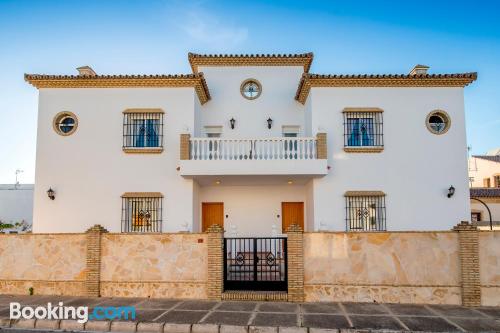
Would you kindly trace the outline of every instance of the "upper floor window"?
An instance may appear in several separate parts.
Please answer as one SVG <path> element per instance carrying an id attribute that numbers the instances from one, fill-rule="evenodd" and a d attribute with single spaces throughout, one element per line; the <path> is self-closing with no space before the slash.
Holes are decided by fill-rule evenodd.
<path id="1" fill-rule="evenodd" d="M 127 151 L 131 151 L 130 148 L 138 150 L 136 151 L 152 148 L 162 148 L 163 144 L 163 111 L 160 109 L 129 109 L 124 111 L 123 128 L 123 148 Z"/>
<path id="2" fill-rule="evenodd" d="M 222 133 L 222 126 L 205 126 L 204 129 L 205 133 L 208 138 L 217 138 L 221 137 Z"/>
<path id="3" fill-rule="evenodd" d="M 78 121 L 76 115 L 71 112 L 67 111 L 63 111 L 58 113 L 54 118 L 53 123 L 53 128 L 59 135 L 66 136 L 73 134 L 76 130 L 78 125 Z"/>
<path id="4" fill-rule="evenodd" d="M 449 115 L 445 111 L 441 110 L 435 110 L 430 112 L 426 118 L 426 125 L 429 131 L 434 134 L 438 135 L 446 133 L 449 129 L 451 125 L 451 121 Z"/>
<path id="5" fill-rule="evenodd" d="M 491 186 L 490 182 L 490 178 L 484 178 L 483 181 L 483 186 L 485 187 L 489 187 Z"/>
<path id="6" fill-rule="evenodd" d="M 296 126 L 286 125 L 282 127 L 283 138 L 284 137 L 298 137 L 300 133 L 300 126 Z"/>
<path id="7" fill-rule="evenodd" d="M 247 99 L 252 100 L 257 98 L 261 95 L 262 91 L 262 87 L 259 81 L 258 81 L 254 79 L 248 79 L 244 81 L 243 81 L 240 87 L 240 91 L 243 97 Z"/>
<path id="8" fill-rule="evenodd" d="M 139 232 L 141 233 L 162 232 L 162 202 L 163 196 L 161 193 L 153 192 L 130 192 L 122 194 L 122 212 L 121 216 L 122 224 L 121 232 Z"/>
<path id="9" fill-rule="evenodd" d="M 346 231 L 382 231 L 386 230 L 386 216 L 385 193 L 378 191 L 349 191 L 345 193 L 346 205 Z"/>
<path id="10" fill-rule="evenodd" d="M 350 152 L 370 150 L 379 151 L 383 149 L 383 110 L 376 108 L 345 108 L 343 112 L 344 122 L 344 144 L 345 150 Z"/>

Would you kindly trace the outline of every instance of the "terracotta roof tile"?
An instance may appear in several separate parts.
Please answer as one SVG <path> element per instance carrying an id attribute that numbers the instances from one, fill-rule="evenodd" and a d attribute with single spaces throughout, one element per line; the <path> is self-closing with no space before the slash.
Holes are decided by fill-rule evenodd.
<path id="1" fill-rule="evenodd" d="M 486 160 L 494 162 L 500 163 L 500 155 L 473 155 L 472 157 Z"/>
<path id="2" fill-rule="evenodd" d="M 470 188 L 470 196 L 473 197 L 500 197 L 500 188 Z"/>

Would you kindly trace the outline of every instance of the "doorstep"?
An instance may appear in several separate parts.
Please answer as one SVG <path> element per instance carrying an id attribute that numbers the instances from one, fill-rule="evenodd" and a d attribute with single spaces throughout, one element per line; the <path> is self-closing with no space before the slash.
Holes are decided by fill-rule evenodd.
<path id="1" fill-rule="evenodd" d="M 288 301 L 288 293 L 281 291 L 247 291 L 241 290 L 243 291 L 234 290 L 236 291 L 227 291 L 222 293 L 222 300 L 243 301 Z"/>

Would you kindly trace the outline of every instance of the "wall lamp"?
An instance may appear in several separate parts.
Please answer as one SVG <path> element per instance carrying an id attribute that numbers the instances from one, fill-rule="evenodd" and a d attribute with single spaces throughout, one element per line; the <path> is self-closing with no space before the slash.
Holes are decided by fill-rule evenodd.
<path id="1" fill-rule="evenodd" d="M 450 198 L 454 195 L 455 191 L 455 188 L 452 186 L 450 186 L 448 190 L 448 192 L 447 197 Z"/>
<path id="2" fill-rule="evenodd" d="M 272 127 L 273 120 L 270 118 L 267 119 L 268 129 L 271 129 Z"/>
<path id="3" fill-rule="evenodd" d="M 47 189 L 47 194 L 50 199 L 53 200 L 55 199 L 55 191 L 51 188 L 50 187 L 48 191 Z"/>
<path id="4" fill-rule="evenodd" d="M 230 121 L 230 125 L 231 129 L 234 129 L 236 120 L 233 118 L 231 118 Z"/>

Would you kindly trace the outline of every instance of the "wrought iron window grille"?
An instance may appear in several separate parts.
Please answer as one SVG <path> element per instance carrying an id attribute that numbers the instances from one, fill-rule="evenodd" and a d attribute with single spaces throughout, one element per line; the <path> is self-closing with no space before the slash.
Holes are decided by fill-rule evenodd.
<path id="1" fill-rule="evenodd" d="M 163 113 L 125 113 L 123 120 L 123 148 L 140 148 L 163 147 Z"/>
<path id="2" fill-rule="evenodd" d="M 344 147 L 384 147 L 383 138 L 383 112 L 343 112 L 344 122 Z"/>
<path id="3" fill-rule="evenodd" d="M 122 197 L 122 215 L 121 220 L 122 224 L 121 231 L 127 233 L 133 232 L 142 233 L 155 233 L 162 232 L 162 197 L 139 197 L 135 198 L 131 197 Z"/>
<path id="4" fill-rule="evenodd" d="M 386 211 L 385 196 L 346 196 L 346 231 L 386 231 Z"/>

